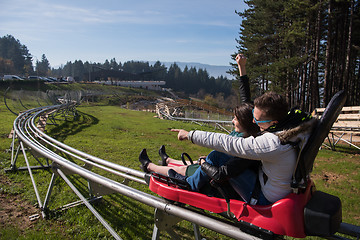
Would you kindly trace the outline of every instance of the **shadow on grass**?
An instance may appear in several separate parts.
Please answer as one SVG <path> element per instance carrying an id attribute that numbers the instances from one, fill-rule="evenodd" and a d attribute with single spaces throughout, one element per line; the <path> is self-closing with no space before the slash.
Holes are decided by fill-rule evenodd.
<path id="1" fill-rule="evenodd" d="M 78 117 L 77 117 L 72 121 L 66 121 L 63 123 L 53 128 L 49 131 L 46 133 L 61 142 L 63 142 L 69 136 L 74 135 L 80 132 L 84 129 L 97 124 L 99 123 L 99 119 L 91 115 L 78 111 Z"/>
<path id="2" fill-rule="evenodd" d="M 154 222 L 153 217 L 153 209 L 128 198 L 120 194 L 115 193 L 106 196 L 99 200 L 92 203 L 92 205 L 105 220 L 106 222 L 110 224 L 117 234 L 124 239 L 132 239 L 136 238 L 141 239 L 147 239 L 151 236 Z M 79 209 L 74 212 L 81 213 L 80 216 L 77 214 L 66 214 L 70 209 L 64 211 L 53 209 L 48 212 L 48 219 L 61 219 L 65 215 L 67 215 L 68 223 L 71 225 L 76 224 L 80 231 L 88 231 L 80 226 L 83 224 L 77 224 L 81 221 L 84 221 L 84 216 L 89 216 L 89 210 L 83 204 L 82 207 L 78 206 L 74 207 Z M 71 180 L 72 184 L 80 191 L 83 196 L 87 198 L 89 194 L 86 184 L 81 177 L 69 176 L 67 177 Z M 95 217 L 91 220 L 86 217 L 86 221 L 96 224 L 100 231 L 107 235 L 105 227 L 102 226 Z M 75 193 L 69 194 L 75 196 Z"/>
<path id="3" fill-rule="evenodd" d="M 103 203 L 100 206 L 99 204 L 97 209 L 102 216 L 109 222 L 116 225 L 114 227 L 119 234 L 126 239 L 132 239 L 135 237 L 141 239 L 148 239 L 152 235 L 154 224 L 154 208 L 145 205 L 120 194 L 113 194 L 106 196 Z M 186 228 L 177 225 L 172 229 L 181 234 L 181 239 L 193 239 L 193 232 Z M 164 236 L 165 232 L 161 231 L 161 235 L 167 239 L 170 236 Z"/>
<path id="4" fill-rule="evenodd" d="M 112 226 L 116 233 L 124 239 L 149 239 L 152 235 L 154 224 L 154 208 L 141 203 L 126 196 L 114 192 L 113 194 L 105 195 L 101 200 L 93 202 L 92 205 L 96 210 L 104 219 L 108 223 Z M 67 215 L 70 225 L 76 224 L 80 231 L 88 231 L 77 224 L 81 221 L 86 221 L 90 224 L 96 224 L 98 229 L 103 234 L 107 235 L 105 227 L 102 227 L 100 223 L 95 217 L 91 220 L 84 216 L 89 216 L 88 209 L 83 206 L 85 208 L 81 208 L 75 211 L 82 214 Z M 68 177 L 72 183 L 81 193 L 85 197 L 89 196 L 86 180 L 85 182 L 83 178 L 76 176 L 68 175 Z M 178 224 L 174 226 L 174 231 L 181 235 L 181 239 L 193 239 L 193 234 L 192 230 Z M 48 218 L 57 219 L 61 219 L 68 210 L 64 211 L 50 211 Z M 161 233 L 162 238 L 167 239 L 169 237 L 163 230 Z M 66 197 L 68 197 L 70 201 L 70 195 L 76 195 L 73 193 Z M 74 208 L 78 208 L 81 206 L 77 206 Z"/>

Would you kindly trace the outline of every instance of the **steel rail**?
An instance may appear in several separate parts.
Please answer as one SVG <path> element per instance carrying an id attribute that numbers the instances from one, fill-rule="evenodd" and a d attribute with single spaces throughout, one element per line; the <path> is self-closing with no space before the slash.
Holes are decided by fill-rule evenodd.
<path id="1" fill-rule="evenodd" d="M 43 139 L 44 141 L 49 140 L 46 142 L 53 142 L 52 146 L 57 148 L 57 149 L 65 151 L 66 150 L 73 153 L 82 157 L 84 158 L 77 158 L 85 162 L 85 161 L 89 164 L 95 164 L 96 163 L 101 164 L 105 166 L 137 177 L 144 178 L 145 174 L 145 173 L 110 162 L 83 152 L 67 145 L 45 134 L 39 129 L 36 127 L 35 122 L 35 118 L 47 111 L 47 109 L 43 109 L 45 110 L 39 111 L 35 114 L 31 120 L 31 126 L 37 133 L 38 137 Z M 85 160 L 91 160 L 93 163 Z M 142 183 L 144 182 L 139 182 Z"/>
<path id="2" fill-rule="evenodd" d="M 217 219 L 195 212 L 186 208 L 177 206 L 169 203 L 163 199 L 143 192 L 91 171 L 61 156 L 48 148 L 45 144 L 54 147 L 57 145 L 56 149 L 67 154 L 71 153 L 71 156 L 79 155 L 76 158 L 90 164 L 96 167 L 103 165 L 107 167 L 143 178 L 145 177 L 145 174 L 138 171 L 124 167 L 90 155 L 68 146 L 52 138 L 39 130 L 35 125 L 35 119 L 42 114 L 53 109 L 62 108 L 63 106 L 53 105 L 55 106 L 40 107 L 29 110 L 19 115 L 15 120 L 13 125 L 15 133 L 19 140 L 23 151 L 25 151 L 24 145 L 32 149 L 32 150 L 53 161 L 55 168 L 59 166 L 60 172 L 54 169 L 63 177 L 63 173 L 62 169 L 69 171 L 78 175 L 88 180 L 92 181 L 116 192 L 129 197 L 135 200 L 180 218 L 202 226 L 228 236 L 238 239 L 260 239 L 247 233 L 241 231 L 239 227 L 235 226 L 229 221 Z M 34 188 L 36 192 L 40 207 L 42 207 L 41 201 L 36 188 L 36 184 L 33 178 L 29 164 L 27 164 L 33 182 Z M 117 173 L 112 170 L 103 167 L 102 169 L 112 173 Z M 85 199 L 80 199 L 89 207 Z M 113 236 L 118 239 L 118 236 L 110 231 Z M 121 175 L 127 178 L 131 178 L 129 176 Z"/>
<path id="3" fill-rule="evenodd" d="M 191 122 L 201 125 L 203 125 L 199 123 L 211 124 L 215 124 L 215 130 L 217 126 L 218 127 L 222 130 L 229 133 L 231 132 L 220 124 L 227 125 L 233 125 L 232 121 L 220 120 L 201 119 L 193 118 L 175 117 L 163 110 L 165 107 L 160 108 L 157 104 L 157 109 L 158 114 L 170 120 L 176 121 L 180 121 Z"/>
<path id="4" fill-rule="evenodd" d="M 43 138 L 42 135 L 45 136 L 47 134 L 35 132 L 32 128 L 39 130 L 35 127 L 35 126 L 34 122 L 33 122 L 36 117 L 36 115 L 32 115 L 27 118 L 23 116 L 23 119 L 28 119 L 24 122 L 18 121 L 18 132 L 22 133 L 23 136 L 27 138 L 27 140 L 37 144 L 37 145 L 41 150 L 43 152 L 47 152 L 48 154 L 52 154 L 56 157 L 60 156 L 59 155 L 50 150 L 39 142 L 35 137 L 33 137 L 29 131 L 29 129 L 34 133 L 36 133 L 36 136 L 44 141 L 51 146 L 61 151 L 87 163 L 94 166 L 101 168 L 110 172 L 135 181 L 146 184 L 145 183 L 145 181 L 134 178 L 126 174 L 123 174 L 113 170 L 92 162 L 86 159 L 80 157 L 74 154 L 59 147 Z M 124 171 L 130 172 L 128 168 L 120 168 L 122 166 L 115 164 L 111 164 L 111 166 L 116 168 L 117 167 Z M 136 175 L 138 175 L 144 177 L 145 174 L 135 170 L 132 171 L 135 173 L 140 173 Z M 90 158 L 94 158 L 94 157 L 90 155 L 85 155 Z M 107 161 L 100 159 L 104 162 L 105 162 L 109 163 Z M 39 112 L 43 112 L 44 110 L 43 110 Z M 76 149 L 70 148 L 71 149 L 75 150 Z M 50 109 L 45 109 L 45 110 L 49 110 Z"/>
<path id="5" fill-rule="evenodd" d="M 6 95 L 10 89 L 10 87 L 8 87 L 5 92 L 4 95 L 4 103 L 8 110 L 15 115 L 18 116 L 19 113 L 17 113 L 11 110 L 7 103 L 6 99 Z"/>
<path id="6" fill-rule="evenodd" d="M 31 126 L 29 126 L 30 130 L 40 139 L 47 144 L 68 155 L 82 161 L 88 165 L 93 166 L 111 173 L 128 179 L 142 184 L 147 184 L 144 180 L 145 173 L 118 165 L 119 164 L 112 163 L 85 153 L 68 146 L 58 141 L 43 133 L 36 127 L 34 122 L 35 118 L 45 110 L 40 111 L 32 117 L 31 117 L 30 121 Z M 38 142 L 34 137 L 32 141 Z M 142 179 L 136 178 L 141 177 Z M 138 177 L 131 176 L 133 175 Z M 110 168 L 106 166 L 112 167 Z"/>

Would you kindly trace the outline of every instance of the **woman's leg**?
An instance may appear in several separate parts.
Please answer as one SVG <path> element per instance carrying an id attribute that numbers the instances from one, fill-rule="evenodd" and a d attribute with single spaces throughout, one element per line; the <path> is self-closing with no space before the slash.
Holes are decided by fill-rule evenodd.
<path id="1" fill-rule="evenodd" d="M 186 170 L 187 166 L 181 165 L 183 166 L 175 166 L 171 167 L 165 166 L 159 166 L 153 163 L 148 157 L 146 149 L 143 149 L 140 153 L 139 158 L 139 162 L 140 160 L 142 170 L 147 173 L 152 172 L 157 172 L 164 175 L 168 176 L 168 170 L 171 169 L 172 169 L 179 173 L 183 175 L 185 175 Z"/>
<path id="2" fill-rule="evenodd" d="M 187 178 L 186 180 L 189 184 L 193 192 L 194 191 L 199 192 L 200 188 L 206 184 L 210 179 L 207 174 L 202 171 L 200 166 L 195 172 L 194 174 L 188 177 Z"/>
<path id="3" fill-rule="evenodd" d="M 176 160 L 169 157 L 166 159 L 166 163 L 169 164 L 171 163 L 179 165 L 183 165 L 183 162 L 180 160 Z M 187 165 L 190 165 L 191 163 L 190 161 L 186 161 Z"/>
<path id="4" fill-rule="evenodd" d="M 148 164 L 147 169 L 150 171 L 155 172 L 168 176 L 168 170 L 171 169 L 175 170 L 178 173 L 182 175 L 185 175 L 187 166 L 184 165 L 180 166 L 160 166 L 155 164 L 151 162 L 151 163 Z"/>

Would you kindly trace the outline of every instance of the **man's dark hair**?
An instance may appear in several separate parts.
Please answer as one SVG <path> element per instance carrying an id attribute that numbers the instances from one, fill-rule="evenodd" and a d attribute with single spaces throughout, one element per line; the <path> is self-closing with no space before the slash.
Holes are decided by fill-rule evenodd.
<path id="1" fill-rule="evenodd" d="M 268 120 L 281 121 L 287 116 L 288 110 L 288 105 L 285 99 L 282 95 L 270 91 L 265 93 L 261 96 L 255 99 L 254 102 L 255 107 L 256 107 L 263 111 L 268 119 Z"/>

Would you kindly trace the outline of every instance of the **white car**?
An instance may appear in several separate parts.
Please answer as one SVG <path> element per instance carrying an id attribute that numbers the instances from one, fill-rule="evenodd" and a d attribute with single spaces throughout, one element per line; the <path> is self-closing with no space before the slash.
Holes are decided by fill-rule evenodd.
<path id="1" fill-rule="evenodd" d="M 24 80 L 24 79 L 19 77 L 15 75 L 4 75 L 3 81 L 4 79 L 4 81 L 9 80 Z"/>

